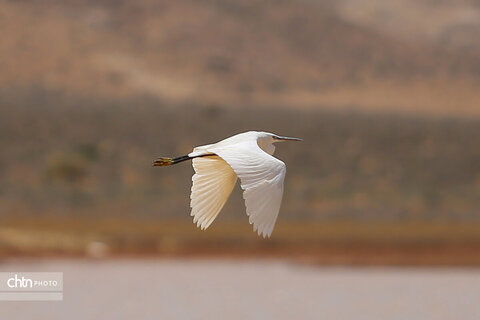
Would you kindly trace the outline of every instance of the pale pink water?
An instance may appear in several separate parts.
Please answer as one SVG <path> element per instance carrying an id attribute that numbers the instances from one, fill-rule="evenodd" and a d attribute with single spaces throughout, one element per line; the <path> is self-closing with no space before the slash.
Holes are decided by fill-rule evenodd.
<path id="1" fill-rule="evenodd" d="M 28 260 L 8 261 L 0 264 L 0 271 L 64 271 L 64 302 L 0 302 L 0 319 L 80 319 L 245 319 L 379 319 L 383 320 L 394 319 L 403 320 L 480 319 L 480 269 L 322 267 L 314 267 L 274 260 L 235 260 L 161 259 L 63 260 Z"/>

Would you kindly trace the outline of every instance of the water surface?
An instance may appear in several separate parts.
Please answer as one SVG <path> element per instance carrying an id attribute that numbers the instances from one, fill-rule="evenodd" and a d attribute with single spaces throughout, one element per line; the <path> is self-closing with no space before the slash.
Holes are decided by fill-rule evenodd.
<path id="1" fill-rule="evenodd" d="M 480 319 L 480 269 L 328 267 L 316 267 L 275 260 L 169 259 L 155 259 L 67 260 L 50 259 L 6 261 L 0 264 L 0 271 L 64 271 L 64 302 L 0 302 L 0 319 L 67 319 L 71 320 L 100 319 L 122 320 L 127 319 L 355 319 L 363 320 L 378 319 L 414 320 L 440 319 Z"/>

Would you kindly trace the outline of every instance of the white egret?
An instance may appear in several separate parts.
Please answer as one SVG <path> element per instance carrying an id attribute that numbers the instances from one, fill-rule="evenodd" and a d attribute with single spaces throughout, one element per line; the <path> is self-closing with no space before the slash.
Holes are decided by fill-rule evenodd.
<path id="1" fill-rule="evenodd" d="M 153 162 L 153 166 L 168 166 L 192 159 L 192 163 L 195 173 L 192 178 L 191 199 L 190 205 L 192 209 L 191 214 L 194 218 L 194 223 L 203 230 L 210 226 L 226 202 L 234 187 L 238 176 L 240 180 L 249 221 L 257 232 L 264 237 L 271 236 L 279 211 L 283 194 L 283 186 L 286 170 L 286 164 L 272 156 L 275 149 L 273 143 L 284 141 L 302 141 L 302 139 L 280 136 L 266 132 L 249 131 L 235 135 L 216 143 L 197 147 L 187 155 L 175 158 L 159 158 Z"/>

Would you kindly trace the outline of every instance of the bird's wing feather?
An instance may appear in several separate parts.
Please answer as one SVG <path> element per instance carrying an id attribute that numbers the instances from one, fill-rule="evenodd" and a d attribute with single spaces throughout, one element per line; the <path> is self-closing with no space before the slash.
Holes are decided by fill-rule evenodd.
<path id="1" fill-rule="evenodd" d="M 194 222 L 202 229 L 206 229 L 214 220 L 226 202 L 234 187 L 237 179 L 237 176 L 230 166 L 222 159 L 216 156 L 210 156 L 208 157 L 199 157 L 192 160 L 193 166 L 195 173 L 192 178 L 193 183 L 191 191 L 191 215 L 194 216 Z"/>
<path id="2" fill-rule="evenodd" d="M 245 202 L 249 222 L 254 225 L 254 230 L 265 237 L 271 235 L 280 209 L 283 193 L 283 184 L 286 171 L 286 167 L 284 163 L 263 151 L 258 145 L 256 141 L 252 140 L 226 147 L 211 150 L 225 160 L 233 169 L 241 181 L 241 186 L 244 191 L 243 195 Z"/>

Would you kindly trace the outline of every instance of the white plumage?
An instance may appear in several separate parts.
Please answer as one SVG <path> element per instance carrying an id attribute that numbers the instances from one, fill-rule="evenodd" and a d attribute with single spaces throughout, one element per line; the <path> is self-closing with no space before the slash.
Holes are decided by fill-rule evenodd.
<path id="1" fill-rule="evenodd" d="M 259 235 L 266 237 L 271 235 L 279 212 L 283 194 L 283 186 L 286 170 L 286 164 L 272 156 L 275 149 L 274 142 L 290 140 L 302 140 L 296 138 L 282 137 L 271 133 L 251 131 L 233 136 L 217 143 L 194 148 L 193 152 L 186 156 L 173 159 L 169 158 L 162 158 L 156 161 L 153 165 L 167 165 L 190 159 L 192 159 L 195 172 L 192 178 L 193 183 L 191 191 L 191 214 L 194 218 L 194 222 L 202 229 L 208 228 L 225 204 L 234 187 L 238 176 L 242 188 L 246 206 L 246 210 L 250 222 Z"/>

